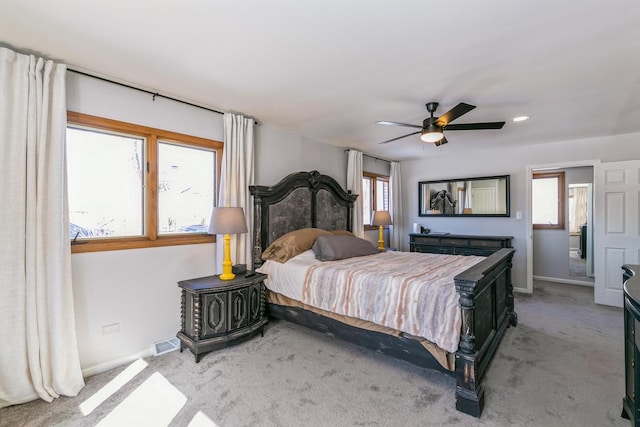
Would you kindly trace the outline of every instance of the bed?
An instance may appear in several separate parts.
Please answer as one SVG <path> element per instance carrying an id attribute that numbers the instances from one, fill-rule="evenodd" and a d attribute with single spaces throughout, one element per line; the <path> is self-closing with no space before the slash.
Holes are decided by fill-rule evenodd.
<path id="1" fill-rule="evenodd" d="M 484 391 L 482 380 L 508 326 L 518 324 L 514 307 L 511 271 L 514 248 L 503 248 L 488 256 L 471 262 L 452 277 L 460 322 L 457 345 L 447 351 L 434 342 L 407 332 L 378 324 L 369 320 L 326 310 L 280 293 L 267 290 L 267 313 L 272 318 L 286 320 L 345 339 L 351 342 L 423 367 L 449 373 L 456 377 L 455 401 L 457 410 L 476 417 L 481 415 L 484 405 Z M 345 231 L 350 231 L 353 204 L 357 196 L 347 192 L 331 177 L 315 171 L 292 173 L 273 186 L 249 186 L 254 201 L 253 264 L 255 270 L 263 267 L 263 252 L 275 242 L 297 230 L 324 230 L 339 235 Z M 406 253 L 371 255 L 372 256 L 404 256 Z M 309 255 L 296 255 L 295 261 Z M 417 256 L 430 255 L 411 253 Z M 449 255 L 436 255 L 443 258 Z"/>

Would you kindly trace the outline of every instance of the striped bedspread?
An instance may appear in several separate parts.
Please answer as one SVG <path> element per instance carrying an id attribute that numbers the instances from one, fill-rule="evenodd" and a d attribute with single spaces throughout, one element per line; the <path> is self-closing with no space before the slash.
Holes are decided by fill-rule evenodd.
<path id="1" fill-rule="evenodd" d="M 307 271 L 303 288 L 303 302 L 312 306 L 344 315 L 363 319 L 413 335 L 425 338 L 447 351 L 453 352 L 457 350 L 460 336 L 461 314 L 458 304 L 459 296 L 455 290 L 454 277 L 485 258 L 477 256 L 464 256 L 388 251 L 379 254 L 323 263 L 311 266 Z"/>

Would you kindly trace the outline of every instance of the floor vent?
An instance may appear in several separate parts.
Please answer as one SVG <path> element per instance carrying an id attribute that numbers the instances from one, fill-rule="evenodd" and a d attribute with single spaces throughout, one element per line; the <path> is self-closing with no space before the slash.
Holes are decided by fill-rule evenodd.
<path id="1" fill-rule="evenodd" d="M 154 348 L 154 355 L 157 356 L 177 350 L 180 348 L 180 342 L 178 338 L 174 337 L 158 342 L 154 343 L 153 350 Z"/>

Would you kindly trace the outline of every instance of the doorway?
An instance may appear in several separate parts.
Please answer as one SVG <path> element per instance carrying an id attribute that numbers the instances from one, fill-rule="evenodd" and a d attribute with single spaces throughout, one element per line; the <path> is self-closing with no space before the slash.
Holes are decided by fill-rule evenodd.
<path id="1" fill-rule="evenodd" d="M 532 182 L 534 173 L 564 170 L 566 177 L 565 187 L 571 184 L 590 184 L 594 183 L 595 165 L 600 164 L 599 160 L 581 161 L 527 166 L 527 275 L 526 290 L 533 293 L 533 279 L 564 283 L 594 286 L 594 277 L 589 277 L 586 270 L 588 265 L 586 257 L 593 259 L 594 253 L 589 247 L 593 248 L 593 226 L 588 227 L 588 221 L 592 221 L 593 215 L 589 216 L 585 232 L 588 241 L 585 245 L 584 273 L 579 277 L 574 277 L 571 273 L 571 249 L 568 223 L 569 217 L 568 197 L 564 196 L 565 216 L 564 229 L 544 230 L 533 229 L 532 194 Z M 593 276 L 593 271 L 591 267 L 589 273 Z M 577 249 L 581 248 L 577 242 Z"/>

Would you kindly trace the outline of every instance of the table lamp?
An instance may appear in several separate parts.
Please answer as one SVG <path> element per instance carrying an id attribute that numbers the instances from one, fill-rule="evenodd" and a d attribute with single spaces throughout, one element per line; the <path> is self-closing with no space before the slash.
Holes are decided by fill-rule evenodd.
<path id="1" fill-rule="evenodd" d="M 209 234 L 224 234 L 224 256 L 222 266 L 222 274 L 219 275 L 220 280 L 233 280 L 235 276 L 232 271 L 232 263 L 230 253 L 230 234 L 238 234 L 248 232 L 247 228 L 243 208 L 239 207 L 218 207 L 213 209 L 209 229 Z"/>
<path id="2" fill-rule="evenodd" d="M 379 225 L 379 232 L 378 249 L 384 250 L 383 226 L 392 224 L 390 214 L 388 211 L 374 211 L 373 219 L 372 221 L 372 225 Z"/>

